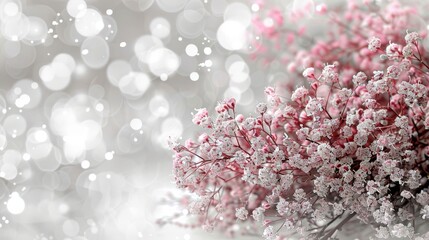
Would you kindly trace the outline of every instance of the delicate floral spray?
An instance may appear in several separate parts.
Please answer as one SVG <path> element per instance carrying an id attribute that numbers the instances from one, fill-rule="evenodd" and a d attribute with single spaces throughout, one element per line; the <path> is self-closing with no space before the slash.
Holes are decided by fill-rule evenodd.
<path id="1" fill-rule="evenodd" d="M 266 239 L 285 239 L 292 236 L 305 239 L 333 239 L 339 230 L 344 230 L 353 223 L 375 230 L 372 237 L 386 239 L 392 238 L 429 239 L 428 229 L 422 229 L 429 219 L 429 94 L 428 55 L 421 44 L 426 32 L 407 31 L 409 18 L 416 10 L 393 1 L 375 11 L 370 3 L 358 4 L 351 0 L 344 15 L 330 17 L 340 31 L 331 40 L 316 42 L 310 50 L 299 50 L 290 64 L 305 67 L 301 73 L 305 81 L 304 86 L 295 87 L 290 97 L 285 97 L 274 87 L 265 88 L 266 102 L 257 104 L 254 116 L 244 116 L 236 112 L 235 99 L 228 99 L 219 103 L 213 117 L 206 108 L 198 109 L 193 118 L 193 123 L 206 129 L 195 141 L 190 139 L 183 144 L 173 140 L 169 143 L 174 152 L 174 175 L 177 186 L 194 193 L 199 197 L 190 203 L 189 212 L 198 216 L 197 224 L 208 230 L 215 228 L 226 229 L 231 232 L 249 234 L 257 232 L 257 225 L 264 227 L 260 233 Z M 246 229 L 231 228 L 238 222 L 248 223 Z M 273 35 L 275 30 L 271 30 L 268 34 Z"/>

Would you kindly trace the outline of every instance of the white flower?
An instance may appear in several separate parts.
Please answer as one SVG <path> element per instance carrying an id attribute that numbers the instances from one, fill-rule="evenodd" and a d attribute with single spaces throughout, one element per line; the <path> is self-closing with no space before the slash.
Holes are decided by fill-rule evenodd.
<path id="1" fill-rule="evenodd" d="M 429 219 L 429 205 L 427 205 L 421 210 L 420 214 L 422 214 L 422 218 L 425 219 Z"/>
<path id="2" fill-rule="evenodd" d="M 314 68 L 310 67 L 311 68 L 306 68 L 303 73 L 303 76 L 307 78 L 314 78 Z"/>
<path id="3" fill-rule="evenodd" d="M 381 40 L 379 38 L 375 37 L 371 37 L 368 41 L 368 49 L 373 52 L 374 52 L 381 47 Z"/>
<path id="4" fill-rule="evenodd" d="M 264 215 L 265 209 L 261 207 L 257 207 L 259 208 L 254 209 L 252 213 L 252 215 L 253 219 L 257 222 L 262 222 L 264 219 Z"/>
<path id="5" fill-rule="evenodd" d="M 416 32 L 411 32 L 406 34 L 405 39 L 406 43 L 409 44 L 416 43 L 420 38 L 419 34 Z"/>
<path id="6" fill-rule="evenodd" d="M 267 240 L 275 240 L 277 238 L 277 234 L 275 234 L 273 226 L 269 225 L 271 226 L 266 227 L 263 232 L 263 237 Z"/>
<path id="7" fill-rule="evenodd" d="M 236 211 L 235 216 L 239 219 L 244 221 L 245 220 L 248 218 L 248 210 L 246 208 L 242 207 L 240 208 L 236 208 Z"/>

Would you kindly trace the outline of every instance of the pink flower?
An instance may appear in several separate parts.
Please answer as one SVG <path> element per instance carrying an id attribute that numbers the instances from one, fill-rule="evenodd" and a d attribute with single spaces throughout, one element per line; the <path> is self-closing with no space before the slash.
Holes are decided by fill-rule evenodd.
<path id="1" fill-rule="evenodd" d="M 379 38 L 375 37 L 371 37 L 368 41 L 368 49 L 373 52 L 374 52 L 381 48 L 381 40 Z"/>
<path id="2" fill-rule="evenodd" d="M 202 108 L 200 109 L 196 109 L 197 113 L 193 115 L 193 117 L 192 122 L 197 125 L 200 125 L 204 127 L 211 128 L 212 126 L 212 122 L 211 118 L 209 118 L 207 109 L 206 108 Z"/>
<path id="3" fill-rule="evenodd" d="M 314 79 L 315 77 L 314 72 L 314 68 L 306 68 L 303 73 L 303 75 L 305 78 Z"/>
<path id="4" fill-rule="evenodd" d="M 240 219 L 240 224 L 259 225 L 262 229 L 257 233 L 266 239 L 287 238 L 290 232 L 295 232 L 305 239 L 330 239 L 336 231 L 348 227 L 355 228 L 356 221 L 352 224 L 347 224 L 354 218 L 359 219 L 361 225 L 376 230 L 376 236 L 382 238 L 400 237 L 417 238 L 422 235 L 410 223 L 423 224 L 428 215 L 429 193 L 428 169 L 429 137 L 429 79 L 426 73 L 429 69 L 428 57 L 420 41 L 424 34 L 409 33 L 404 37 L 409 17 L 416 12 L 412 8 L 401 6 L 396 0 L 374 9 L 369 1 L 362 5 L 352 0 L 343 14 L 331 15 L 331 22 L 340 29 L 332 32 L 332 38 L 315 42 L 307 50 L 292 45 L 288 51 L 290 62 L 303 74 L 293 76 L 305 82 L 299 87 L 289 87 L 290 98 L 284 97 L 281 87 L 269 87 L 265 88 L 266 102 L 258 103 L 255 109 L 256 113 L 248 117 L 236 113 L 235 100 L 231 99 L 220 102 L 216 108 L 217 115 L 213 122 L 206 109 L 198 109 L 193 118 L 194 124 L 204 127 L 207 132 L 201 135 L 198 141 L 189 141 L 183 146 L 176 142 L 170 144 L 174 152 L 174 173 L 177 186 L 186 189 L 200 197 L 190 207 L 197 216 L 196 226 L 204 226 L 208 229 L 228 229 Z M 270 40 L 277 42 L 283 32 L 274 25 L 269 32 Z M 283 22 L 282 11 L 267 11 L 279 26 Z M 369 15 L 368 8 L 377 13 Z"/>
<path id="5" fill-rule="evenodd" d="M 401 53 L 401 46 L 395 43 L 390 43 L 386 48 L 386 54 L 389 58 L 390 59 L 396 59 L 400 57 Z"/>

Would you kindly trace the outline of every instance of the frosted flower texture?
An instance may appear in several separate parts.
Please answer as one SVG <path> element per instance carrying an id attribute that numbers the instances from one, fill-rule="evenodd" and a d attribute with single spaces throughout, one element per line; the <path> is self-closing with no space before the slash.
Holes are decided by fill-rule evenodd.
<path id="1" fill-rule="evenodd" d="M 226 229 L 233 234 L 250 234 L 253 230 L 266 239 L 288 239 L 292 236 L 304 239 L 330 239 L 347 227 L 369 229 L 373 237 L 388 239 L 395 237 L 415 239 L 426 239 L 428 229 L 422 228 L 426 223 L 429 215 L 429 184 L 428 180 L 429 166 L 429 98 L 428 55 L 422 43 L 426 35 L 425 28 L 421 31 L 411 31 L 410 20 L 416 9 L 391 1 L 375 8 L 370 1 L 350 1 L 347 8 L 331 15 L 330 19 L 338 28 L 330 40 L 314 42 L 312 48 L 289 50 L 299 53 L 289 64 L 305 67 L 297 72 L 297 77 L 303 78 L 303 84 L 293 88 L 290 97 L 285 97 L 281 87 L 266 87 L 266 102 L 257 105 L 254 113 L 247 117 L 238 113 L 233 99 L 226 100 L 218 104 L 214 116 L 205 109 L 198 109 L 192 121 L 206 130 L 195 140 L 189 140 L 183 145 L 173 144 L 175 180 L 178 186 L 196 194 L 199 212 L 197 225 L 209 225 L 219 229 Z M 269 37 L 276 34 L 274 27 L 264 31 Z M 247 228 L 232 228 L 237 224 L 247 225 Z"/>
<path id="2" fill-rule="evenodd" d="M 369 45 L 368 43 L 368 49 L 373 52 L 378 51 L 376 50 L 380 49 L 381 45 L 381 40 L 379 38 L 373 37 L 368 41 Z"/>

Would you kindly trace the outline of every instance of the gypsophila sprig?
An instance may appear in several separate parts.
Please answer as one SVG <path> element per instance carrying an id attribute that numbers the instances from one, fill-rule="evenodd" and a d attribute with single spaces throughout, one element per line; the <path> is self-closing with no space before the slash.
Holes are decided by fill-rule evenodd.
<path id="1" fill-rule="evenodd" d="M 234 99 L 228 99 L 218 104 L 215 115 L 210 115 L 206 109 L 197 109 L 193 119 L 194 124 L 202 126 L 207 132 L 201 134 L 196 141 L 190 140 L 184 145 L 173 144 L 174 158 L 174 174 L 177 185 L 199 195 L 198 199 L 191 205 L 191 211 L 200 216 L 199 222 L 207 228 L 227 228 L 239 223 L 261 226 L 259 234 L 266 239 L 284 239 L 294 234 L 306 239 L 330 239 L 340 230 L 356 224 L 372 229 L 374 237 L 388 239 L 395 238 L 426 239 L 429 234 L 422 229 L 429 217 L 429 160 L 429 99 L 428 56 L 421 42 L 425 35 L 414 31 L 406 31 L 408 16 L 414 12 L 413 8 L 403 7 L 397 2 L 393 1 L 386 6 L 377 10 L 379 15 L 366 16 L 362 6 L 350 4 L 346 11 L 352 23 L 342 38 L 330 41 L 338 50 L 337 54 L 330 54 L 330 44 L 317 42 L 312 50 L 300 53 L 295 62 L 306 66 L 299 75 L 305 79 L 303 86 L 296 87 L 288 98 L 271 86 L 265 89 L 266 101 L 256 105 L 254 113 L 247 117 L 237 113 Z M 344 32 L 346 28 L 337 16 L 332 19 Z M 389 25 L 388 31 L 376 24 Z M 353 25 L 358 20 L 366 23 Z M 369 31 L 359 31 L 359 26 Z M 395 21 L 399 15 L 403 21 Z"/>

